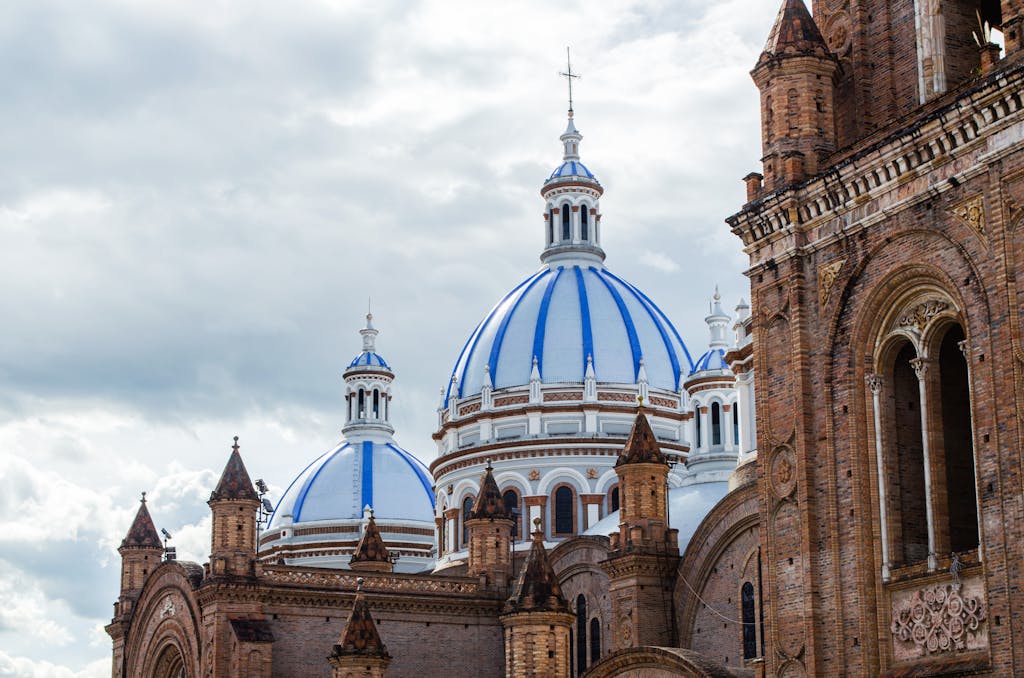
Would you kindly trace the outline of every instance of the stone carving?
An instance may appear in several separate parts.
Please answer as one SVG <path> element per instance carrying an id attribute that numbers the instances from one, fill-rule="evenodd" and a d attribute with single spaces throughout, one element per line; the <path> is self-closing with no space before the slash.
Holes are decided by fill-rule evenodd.
<path id="1" fill-rule="evenodd" d="M 598 477 L 598 473 L 597 469 L 593 467 L 589 467 L 586 472 L 588 479 L 595 479 Z"/>
<path id="2" fill-rule="evenodd" d="M 865 377 L 866 383 L 871 392 L 874 394 L 880 393 L 884 383 L 882 376 L 875 374 L 870 374 Z"/>
<path id="3" fill-rule="evenodd" d="M 779 498 L 788 497 L 793 491 L 796 484 L 796 462 L 795 457 L 791 449 L 787 447 L 782 447 L 773 455 L 770 470 L 770 477 L 773 489 Z"/>
<path id="4" fill-rule="evenodd" d="M 953 583 L 934 586 L 915 591 L 910 598 L 898 606 L 894 606 L 890 631 L 896 640 L 905 644 L 912 644 L 926 655 L 966 649 L 971 637 L 981 635 L 985 614 L 985 608 L 980 596 L 962 595 L 961 585 Z"/>
<path id="5" fill-rule="evenodd" d="M 911 366 L 915 373 L 918 379 L 923 381 L 927 371 L 928 363 L 926 360 L 919 358 L 914 358 L 909 361 Z"/>
<path id="6" fill-rule="evenodd" d="M 984 212 L 983 197 L 979 195 L 960 203 L 952 208 L 952 212 L 961 222 L 970 227 L 980 236 L 984 239 L 986 236 L 985 217 Z"/>
<path id="7" fill-rule="evenodd" d="M 540 478 L 540 474 L 539 470 L 535 469 L 530 469 L 528 476 L 530 481 L 538 481 Z"/>
<path id="8" fill-rule="evenodd" d="M 923 331 L 928 322 L 937 315 L 950 308 L 950 304 L 946 300 L 938 299 L 929 299 L 918 304 L 908 310 L 899 316 L 897 323 L 899 327 L 908 327 L 914 329 L 919 333 Z"/>
<path id="9" fill-rule="evenodd" d="M 818 271 L 819 301 L 820 301 L 819 308 L 822 309 L 826 306 L 829 300 L 832 288 L 845 262 L 844 258 L 821 266 Z"/>
<path id="10" fill-rule="evenodd" d="M 176 613 L 176 609 L 169 593 L 165 598 L 161 609 L 160 616 L 161 619 L 168 616 L 172 616 Z"/>

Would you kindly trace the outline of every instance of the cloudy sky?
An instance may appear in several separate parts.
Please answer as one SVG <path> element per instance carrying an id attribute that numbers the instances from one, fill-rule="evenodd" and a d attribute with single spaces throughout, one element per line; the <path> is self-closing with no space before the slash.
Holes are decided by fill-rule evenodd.
<path id="1" fill-rule="evenodd" d="M 372 296 L 380 349 L 398 373 L 395 418 L 400 442 L 429 462 L 438 395 L 465 338 L 494 302 L 537 267 L 542 238 L 540 184 L 558 162 L 566 105 L 563 71 L 567 43 L 580 74 L 575 107 L 584 160 L 603 182 L 603 236 L 609 267 L 650 294 L 676 323 L 695 356 L 706 347 L 706 300 L 718 283 L 730 308 L 746 292 L 741 247 L 722 220 L 743 202 L 742 175 L 758 168 L 757 93 L 748 76 L 778 7 L 774 0 L 519 0 L 510 3 L 398 0 L 203 0 L 133 1 L 8 0 L 0 7 L 0 309 L 0 676 L 109 676 L 110 641 L 103 631 L 118 592 L 118 545 L 145 489 L 157 525 L 171 530 L 183 558 L 206 560 L 209 525 L 206 501 L 237 433 L 250 473 L 268 480 L 275 500 L 296 472 L 340 437 L 341 371 L 360 346 L 357 332 Z"/>

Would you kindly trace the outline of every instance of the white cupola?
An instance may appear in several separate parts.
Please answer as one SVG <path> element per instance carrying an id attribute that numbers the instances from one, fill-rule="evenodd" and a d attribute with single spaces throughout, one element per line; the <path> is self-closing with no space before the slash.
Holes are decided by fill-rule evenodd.
<path id="1" fill-rule="evenodd" d="M 394 374 L 387 362 L 376 350 L 376 339 L 379 332 L 373 325 L 373 313 L 366 313 L 366 326 L 359 331 L 362 338 L 362 351 L 350 362 L 343 375 L 346 386 L 346 423 L 342 431 L 348 440 L 353 441 L 364 438 L 389 436 L 395 432 L 390 422 L 390 414 L 392 394 L 391 387 Z"/>
<path id="2" fill-rule="evenodd" d="M 600 217 L 599 200 L 604 190 L 594 175 L 580 160 L 580 144 L 583 136 L 575 127 L 573 110 L 569 108 L 566 131 L 560 136 L 563 147 L 563 161 L 544 182 L 541 193 L 546 203 L 544 219 L 545 229 L 545 247 L 541 256 L 542 262 L 555 266 L 570 262 L 600 266 L 606 257 L 600 246 Z"/>

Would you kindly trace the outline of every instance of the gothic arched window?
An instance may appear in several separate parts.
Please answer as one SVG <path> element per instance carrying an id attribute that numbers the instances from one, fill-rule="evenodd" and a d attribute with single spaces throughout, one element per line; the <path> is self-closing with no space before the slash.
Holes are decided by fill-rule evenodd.
<path id="1" fill-rule="evenodd" d="M 751 659 L 757 656 L 757 631 L 755 615 L 755 594 L 753 584 L 748 581 L 743 584 L 741 588 L 742 639 L 743 645 L 743 659 Z"/>
<path id="2" fill-rule="evenodd" d="M 358 405 L 357 414 L 358 418 L 365 418 L 365 393 L 364 389 L 360 388 L 358 392 Z"/>
<path id="3" fill-rule="evenodd" d="M 926 514 L 926 490 L 919 382 L 911 362 L 918 358 L 914 346 L 907 340 L 896 355 L 891 368 L 891 388 L 887 410 L 892 453 L 888 458 L 889 474 L 894 487 L 900 488 L 891 498 L 894 502 L 892 519 L 894 551 L 893 555 L 899 564 L 909 564 L 925 560 L 928 554 L 928 526 Z"/>
<path id="4" fill-rule="evenodd" d="M 587 606 L 585 596 L 581 594 L 577 597 L 576 604 L 576 636 L 577 640 L 576 649 L 576 656 L 577 672 L 581 675 L 586 671 L 587 665 L 587 626 L 588 622 L 587 617 Z"/>
<path id="5" fill-rule="evenodd" d="M 574 511 L 575 497 L 572 488 L 566 485 L 561 485 L 554 491 L 554 533 L 558 535 L 566 535 L 574 533 Z"/>
<path id="6" fill-rule="evenodd" d="M 553 208 L 549 209 L 547 227 L 548 225 L 548 245 L 553 244 L 555 240 L 555 212 Z"/>
<path id="7" fill-rule="evenodd" d="M 590 663 L 595 664 L 600 661 L 601 653 L 601 643 L 600 639 L 601 635 L 599 619 L 596 617 L 591 619 L 589 632 L 590 652 Z"/>
<path id="8" fill-rule="evenodd" d="M 380 408 L 380 394 L 378 390 L 374 388 L 373 393 L 373 403 L 372 418 L 379 418 Z"/>
<path id="9" fill-rule="evenodd" d="M 562 225 L 562 232 L 561 236 L 563 241 L 571 241 L 571 208 L 567 202 L 561 207 Z"/>
<path id="10" fill-rule="evenodd" d="M 609 506 L 608 511 L 609 513 L 614 512 L 619 510 L 620 500 L 619 488 L 616 484 L 616 486 L 612 488 L 609 494 Z"/>
<path id="11" fill-rule="evenodd" d="M 474 499 L 472 496 L 468 496 L 463 500 L 461 513 L 462 517 L 462 541 L 464 546 L 468 546 L 469 540 L 469 531 L 466 522 L 473 507 Z"/>
<path id="12" fill-rule="evenodd" d="M 581 208 L 581 241 L 589 241 L 589 218 L 588 216 L 589 210 L 585 204 Z"/>
<path id="13" fill-rule="evenodd" d="M 512 539 L 518 539 L 520 531 L 521 512 L 519 506 L 519 495 L 515 490 L 509 489 L 504 492 L 502 497 L 504 507 L 511 515 L 513 521 L 512 534 Z"/>
<path id="14" fill-rule="evenodd" d="M 716 402 L 711 404 L 711 429 L 712 437 L 711 443 L 713 446 L 722 445 L 721 409 L 719 403 Z"/>
<path id="15" fill-rule="evenodd" d="M 948 547 L 944 551 L 961 552 L 977 548 L 979 540 L 973 442 L 970 408 L 970 392 L 967 363 L 960 347 L 965 335 L 959 325 L 952 325 L 945 333 L 939 346 L 938 361 L 942 435 L 940 444 L 945 468 L 944 489 L 937 498 L 940 509 L 944 508 L 948 521 L 944 537 L 948 537 Z"/>

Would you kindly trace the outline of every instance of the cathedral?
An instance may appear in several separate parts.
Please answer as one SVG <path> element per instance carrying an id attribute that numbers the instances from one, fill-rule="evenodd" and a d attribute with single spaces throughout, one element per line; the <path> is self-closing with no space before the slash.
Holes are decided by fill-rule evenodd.
<path id="1" fill-rule="evenodd" d="M 144 497 L 121 548 L 121 588 L 110 625 L 114 677 L 190 678 L 232 676 L 406 677 L 423 675 L 588 678 L 1024 675 L 1024 514 L 1024 346 L 1024 3 L 1020 0 L 813 0 L 785 0 L 751 75 L 761 95 L 762 168 L 745 177 L 747 202 L 726 221 L 749 257 L 750 300 L 727 312 L 715 290 L 699 352 L 693 352 L 652 298 L 605 266 L 600 203 L 605 188 L 581 157 L 582 138 L 570 105 L 560 162 L 542 184 L 541 266 L 498 301 L 461 346 L 437 407 L 436 458 L 428 467 L 398 443 L 392 421 L 396 372 L 378 349 L 378 330 L 368 313 L 359 351 L 344 370 L 343 440 L 303 466 L 275 504 L 252 485 L 237 438 L 209 503 L 212 531 L 208 563 L 181 562 L 162 544 Z"/>

